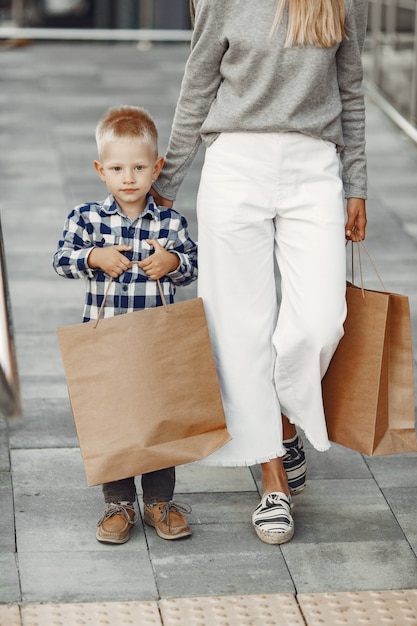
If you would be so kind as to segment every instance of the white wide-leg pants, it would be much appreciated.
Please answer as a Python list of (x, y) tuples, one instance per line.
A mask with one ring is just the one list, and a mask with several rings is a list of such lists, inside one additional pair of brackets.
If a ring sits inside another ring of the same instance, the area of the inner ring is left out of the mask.
[[(344, 208), (338, 158), (334, 144), (296, 133), (224, 133), (207, 149), (198, 196), (199, 292), (205, 305), (229, 432), (233, 439), (201, 463), (227, 466), (250, 465), (267, 461), (284, 454), (281, 412), (303, 430), (314, 447), (321, 451), (329, 447), (322, 402), (321, 380), (342, 335), (345, 316), (345, 261)], [(280, 269), (282, 298), (279, 310), (274, 268), (274, 256)]]

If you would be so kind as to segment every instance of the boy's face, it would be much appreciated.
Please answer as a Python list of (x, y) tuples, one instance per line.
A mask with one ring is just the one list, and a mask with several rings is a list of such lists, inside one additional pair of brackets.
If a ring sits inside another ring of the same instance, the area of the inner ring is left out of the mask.
[(94, 161), (94, 165), (101, 180), (106, 183), (108, 190), (114, 197), (123, 212), (132, 217), (137, 217), (144, 209), (146, 205), (146, 196), (152, 185), (152, 181), (157, 179), (164, 163), (163, 157), (156, 157), (153, 148), (148, 144), (136, 139), (120, 138), (108, 142), (103, 146), (101, 161)]

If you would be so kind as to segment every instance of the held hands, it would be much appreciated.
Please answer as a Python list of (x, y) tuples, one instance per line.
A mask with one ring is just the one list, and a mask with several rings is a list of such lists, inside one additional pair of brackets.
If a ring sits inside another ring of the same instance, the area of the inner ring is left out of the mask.
[[(132, 267), (132, 263), (122, 252), (130, 251), (133, 247), (124, 245), (116, 245), (100, 248), (95, 246), (88, 257), (88, 264), (91, 269), (101, 269), (114, 279)], [(147, 243), (151, 245), (154, 249), (154, 253), (138, 264), (151, 280), (157, 280), (178, 268), (180, 262), (178, 256), (174, 253), (169, 252), (159, 244), (157, 240), (147, 239)]]
[(139, 267), (147, 274), (147, 276), (153, 280), (157, 280), (169, 273), (177, 269), (180, 263), (179, 258), (175, 253), (168, 252), (166, 249), (161, 246), (157, 240), (148, 239), (146, 242), (154, 247), (154, 253), (142, 261), (138, 263)]
[(132, 262), (121, 252), (126, 251), (131, 251), (133, 247), (121, 244), (119, 245), (107, 246), (102, 248), (96, 247), (93, 248), (88, 257), (88, 264), (90, 268), (95, 269), (99, 268), (113, 278), (116, 278), (132, 267)]
[(171, 209), (173, 205), (173, 201), (164, 198), (152, 187), (150, 191), (150, 192), (153, 197), (156, 204), (160, 206), (165, 206)]
[(345, 235), (347, 240), (357, 241), (365, 239), (365, 234), (367, 221), (366, 212), (366, 203), (364, 199), (351, 197), (347, 201), (347, 220), (345, 228)]

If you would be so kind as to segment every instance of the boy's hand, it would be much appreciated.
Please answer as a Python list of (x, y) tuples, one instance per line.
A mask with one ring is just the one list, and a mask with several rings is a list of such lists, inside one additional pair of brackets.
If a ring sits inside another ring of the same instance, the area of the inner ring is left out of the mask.
[(147, 274), (147, 276), (153, 280), (157, 280), (169, 273), (177, 269), (180, 263), (178, 256), (174, 253), (169, 252), (159, 244), (160, 243), (156, 240), (147, 239), (146, 242), (154, 247), (154, 253), (144, 260), (138, 263), (139, 267)]
[(100, 248), (95, 246), (88, 257), (88, 264), (91, 269), (101, 269), (113, 278), (116, 278), (132, 267), (132, 262), (121, 252), (133, 250), (131, 246), (123, 245), (114, 245)]

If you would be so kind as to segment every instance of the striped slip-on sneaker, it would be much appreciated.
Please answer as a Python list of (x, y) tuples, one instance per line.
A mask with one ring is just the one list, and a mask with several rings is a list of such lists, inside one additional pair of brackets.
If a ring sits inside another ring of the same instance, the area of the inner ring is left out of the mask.
[(305, 454), (301, 437), (297, 433), (293, 439), (283, 441), (284, 446), (288, 452), (282, 458), (284, 468), (287, 474), (289, 487), (291, 495), (297, 495), (304, 489), (306, 482), (306, 461)]
[(263, 542), (269, 544), (281, 544), (290, 540), (294, 533), (294, 523), (291, 515), (292, 501), (291, 496), (287, 496), (283, 493), (279, 492), (264, 494), (260, 503), (255, 510), (252, 516), (252, 522), (256, 533)]

